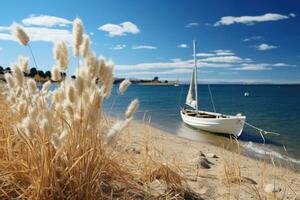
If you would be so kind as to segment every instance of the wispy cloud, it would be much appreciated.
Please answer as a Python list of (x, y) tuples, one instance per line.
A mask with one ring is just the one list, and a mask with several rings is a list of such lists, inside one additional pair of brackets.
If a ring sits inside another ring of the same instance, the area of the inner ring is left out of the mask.
[(0, 47), (0, 51), (2, 51), (4, 49)]
[(118, 44), (114, 46), (109, 49), (116, 50), (121, 50), (125, 48), (127, 46), (123, 44)]
[(139, 49), (143, 49), (154, 50), (158, 48), (156, 46), (144, 45), (135, 45), (131, 47), (133, 48), (131, 49), (137, 50)]
[(296, 65), (293, 65), (285, 63), (273, 63), (275, 64), (267, 63), (255, 63), (245, 63), (241, 64), (241, 67), (233, 68), (231, 69), (236, 70), (241, 70), (254, 71), (271, 70), (275, 67), (296, 67)]
[(246, 42), (247, 42), (259, 40), (262, 40), (264, 38), (261, 36), (251, 36), (253, 37), (246, 38), (241, 41)]
[(284, 63), (276, 63), (271, 66), (278, 67), (294, 67), (297, 65), (293, 65)]
[(128, 22), (124, 22), (118, 25), (119, 24), (104, 24), (97, 29), (108, 33), (108, 36), (112, 37), (117, 36), (124, 36), (130, 33), (131, 34), (136, 34), (140, 33), (140, 31), (138, 27), (134, 23), (127, 21)]
[(196, 53), (196, 56), (199, 57), (208, 57), (215, 56), (215, 54), (213, 53)]
[(267, 44), (263, 43), (264, 44), (261, 44), (255, 47), (259, 50), (262, 51), (264, 51), (274, 49), (279, 47), (276, 46)]
[(243, 59), (237, 56), (218, 56), (216, 57), (210, 57), (202, 59), (200, 59), (200, 61), (207, 62), (227, 63), (239, 63), (243, 61)]
[[(172, 60), (172, 62), (160, 62), (142, 63), (130, 65), (116, 65), (115, 69), (118, 70), (142, 70), (159, 69), (163, 69), (170, 68), (168, 69), (175, 68), (192, 68), (193, 66), (193, 60), (184, 60), (179, 59), (175, 60)], [(230, 63), (212, 63), (200, 61), (199, 62), (199, 59), (197, 63), (199, 67), (219, 68), (229, 68), (235, 66)]]
[(192, 23), (188, 23), (185, 27), (187, 28), (194, 27), (199, 25), (199, 23), (195, 22), (190, 22)]
[(238, 24), (252, 25), (256, 23), (263, 22), (271, 21), (275, 21), (292, 18), (296, 17), (297, 16), (293, 13), (288, 14), (290, 15), (285, 15), (274, 13), (265, 13), (267, 14), (256, 16), (241, 16), (237, 17), (231, 16), (225, 16), (215, 23), (214, 26), (230, 25), (234, 24)]
[(231, 70), (239, 70), (254, 71), (270, 70), (273, 68), (269, 67), (271, 65), (267, 63), (262, 63), (252, 64), (254, 63), (249, 64), (245, 63), (246, 64), (241, 64), (242, 67), (234, 68)]
[(220, 49), (212, 51), (218, 56), (227, 56), (234, 55), (236, 54), (231, 51), (232, 50), (227, 50)]
[(49, 27), (58, 26), (63, 27), (67, 25), (72, 24), (72, 21), (69, 20), (64, 18), (54, 16), (44, 15), (34, 16), (36, 15), (30, 15), (29, 17), (22, 20), (22, 23), (27, 26), (44, 26)]
[[(29, 36), (31, 41), (36, 41), (51, 42), (64, 41), (70, 44), (72, 41), (72, 35), (70, 30), (66, 29), (60, 29), (44, 27), (24, 27), (25, 30)], [(8, 27), (4, 27), (8, 29), (0, 29), (0, 40), (4, 40), (17, 41), (12, 32), (11, 27), (12, 26)]]
[(188, 48), (190, 47), (186, 44), (183, 43), (176, 46), (179, 48)]
[(181, 62), (183, 60), (180, 58), (175, 58), (173, 59), (169, 59), (173, 62)]

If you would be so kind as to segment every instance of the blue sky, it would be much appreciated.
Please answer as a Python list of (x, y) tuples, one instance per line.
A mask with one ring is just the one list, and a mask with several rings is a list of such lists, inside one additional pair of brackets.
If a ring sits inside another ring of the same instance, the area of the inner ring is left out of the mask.
[[(1, 1), (0, 24), (0, 65), (7, 66), (15, 62), (19, 55), (30, 56), (27, 48), (19, 45), (11, 35), (10, 28), (13, 22), (23, 25), (31, 38), (31, 43), (39, 68), (43, 70), (50, 70), (54, 63), (52, 52), (53, 42), (60, 40), (71, 41), (72, 20), (77, 16), (84, 22), (85, 30), (93, 42), (91, 49), (99, 55), (101, 54), (115, 62), (115, 76), (133, 78), (152, 78), (157, 75), (162, 79), (186, 81), (190, 79), (192, 54), (191, 41), (196, 38), (198, 45), (197, 54), (199, 69), (198, 81), (213, 83), (224, 82), (233, 83), (237, 82), (254, 83), (300, 83), (300, 1), (280, 0), (276, 1), (260, 0), (239, 1), (229, 0), (225, 1), (215, 0), (205, 1), (187, 0), (183, 1), (161, 0), (142, 1), (138, 0), (122, 1), (109, 0), (103, 1), (65, 1), (61, 0), (41, 1), (21, 1), (12, 0), (8, 1)], [(75, 62), (73, 58), (69, 71), (73, 74)]]

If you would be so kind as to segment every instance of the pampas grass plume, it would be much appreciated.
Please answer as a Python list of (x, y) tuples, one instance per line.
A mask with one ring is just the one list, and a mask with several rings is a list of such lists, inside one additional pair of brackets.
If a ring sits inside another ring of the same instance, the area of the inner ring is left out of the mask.
[(133, 118), (127, 118), (126, 120), (122, 121), (118, 121), (111, 127), (106, 135), (105, 143), (108, 144), (112, 143), (117, 136), (129, 123), (132, 119)]
[(19, 55), (18, 62), (21, 67), (21, 70), (26, 73), (29, 73), (29, 59), (28, 57), (20, 56)]
[(10, 88), (11, 89), (15, 88), (16, 84), (14, 79), (11, 74), (7, 73), (5, 75), (5, 80), (7, 81), (9, 89)]
[(28, 45), (29, 40), (30, 41), (29, 37), (22, 27), (19, 25), (14, 25), (13, 27), (14, 31), (14, 34), (15, 36), (18, 40), (20, 44), (25, 46)]
[(135, 113), (139, 106), (139, 102), (138, 99), (136, 99), (132, 101), (128, 107), (126, 112), (125, 114), (126, 118), (131, 118), (134, 113)]
[(74, 88), (72, 85), (68, 87), (67, 93), (67, 97), (70, 102), (73, 103), (76, 101), (76, 93)]
[(51, 73), (51, 79), (54, 81), (60, 81), (62, 77), (61, 78), (61, 74), (60, 71), (58, 67), (53, 67)]
[(24, 81), (24, 75), (22, 71), (18, 66), (14, 66), (12, 70), (13, 70), (13, 74), (16, 79), (16, 81), (19, 87), (23, 87)]
[(80, 51), (80, 47), (83, 41), (83, 34), (84, 30), (81, 20), (78, 18), (76, 18), (73, 22), (73, 32), (72, 30), (73, 36), (73, 51), (75, 52), (73, 52), (75, 56), (79, 56)]
[(33, 124), (31, 119), (29, 117), (25, 117), (22, 122), (22, 127), (23, 127), (28, 138), (32, 139), (34, 134), (34, 124)]
[(24, 100), (23, 100), (18, 104), (18, 108), (17, 108), (19, 113), (21, 114), (25, 114), (27, 107), (27, 102)]
[(55, 44), (54, 49), (54, 57), (57, 61), (58, 66), (62, 69), (60, 70), (67, 70), (69, 64), (68, 55), (67, 45), (63, 42), (59, 42)]
[(49, 89), (51, 85), (51, 81), (48, 81), (44, 83), (42, 87), (42, 92), (47, 92)]
[(77, 76), (75, 83), (75, 87), (79, 95), (81, 96), (84, 88), (84, 79), (83, 78), (79, 76), (78, 78)]
[(131, 83), (130, 80), (126, 79), (124, 80), (123, 80), (119, 86), (119, 91), (122, 95), (123, 94)]
[(85, 36), (83, 40), (82, 49), (82, 54), (84, 58), (87, 58), (89, 54), (89, 51), (90, 41), (88, 36)]
[(30, 93), (33, 94), (37, 91), (37, 88), (35, 80), (31, 79), (29, 79), (28, 82), (28, 88)]

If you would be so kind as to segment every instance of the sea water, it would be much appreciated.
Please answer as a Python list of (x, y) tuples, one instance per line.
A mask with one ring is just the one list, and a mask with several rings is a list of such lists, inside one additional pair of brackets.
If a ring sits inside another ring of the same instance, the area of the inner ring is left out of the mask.
[[(262, 159), (267, 158), (280, 160), (284, 163), (293, 163), (299, 170), (300, 161), (300, 85), (210, 85), (210, 87), (216, 112), (235, 115), (239, 112), (247, 117), (246, 122), (264, 130), (279, 133), (279, 136), (271, 134), (265, 135), (265, 143), (257, 130), (245, 125), (243, 132), (238, 139), (239, 143), (243, 148), (243, 154)], [(104, 102), (104, 108), (109, 115), (122, 118), (125, 111), (129, 103), (135, 98), (139, 99), (140, 107), (135, 116), (135, 120), (145, 121), (158, 128), (173, 134), (190, 139), (208, 143), (216, 145), (223, 146), (229, 143), (229, 139), (223, 136), (209, 133), (189, 127), (183, 123), (180, 114), (180, 107), (185, 105), (184, 104), (189, 85), (171, 86), (131, 85), (123, 95), (118, 94), (118, 85), (114, 85), (112, 94), (109, 99)], [(211, 98), (208, 89), (208, 85), (198, 85), (198, 93), (199, 109), (209, 111), (214, 111)], [(245, 96), (246, 91), (249, 95)]]

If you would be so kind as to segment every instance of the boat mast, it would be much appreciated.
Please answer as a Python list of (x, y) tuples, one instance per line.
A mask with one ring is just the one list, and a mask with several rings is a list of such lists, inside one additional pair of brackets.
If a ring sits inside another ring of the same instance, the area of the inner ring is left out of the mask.
[(196, 42), (197, 41), (193, 40), (193, 48), (194, 62), (195, 78), (194, 82), (195, 81), (194, 85), (195, 83), (195, 90), (196, 106), (196, 110), (198, 113), (198, 102), (197, 87), (197, 66), (196, 51)]

